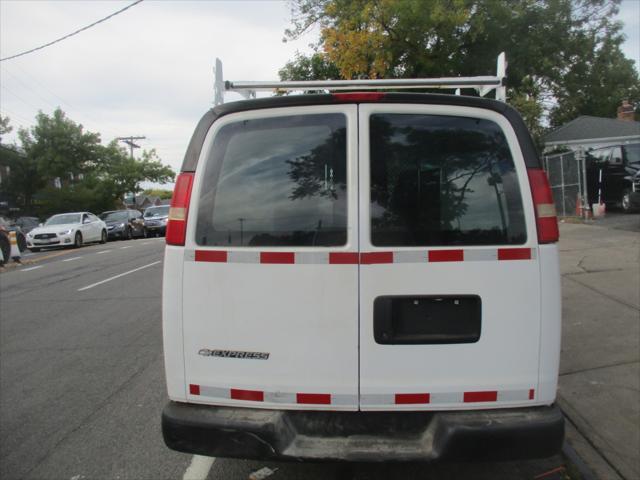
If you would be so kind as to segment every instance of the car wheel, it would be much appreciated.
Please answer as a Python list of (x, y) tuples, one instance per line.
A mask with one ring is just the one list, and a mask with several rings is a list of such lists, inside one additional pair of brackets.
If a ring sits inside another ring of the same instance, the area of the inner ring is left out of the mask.
[(75, 248), (79, 248), (83, 245), (83, 241), (82, 234), (79, 232), (77, 232), (75, 236), (74, 246)]
[(633, 208), (631, 202), (631, 194), (630, 190), (625, 190), (621, 198), (621, 207), (623, 211), (623, 212), (628, 213), (632, 212)]
[(27, 248), (27, 244), (25, 235), (20, 231), (19, 230), (16, 234), (16, 238), (18, 247), (20, 252), (24, 252)]
[(107, 234), (106, 230), (102, 230), (100, 243), (103, 244), (105, 244), (107, 241)]
[(34, 253), (40, 252), (41, 249), (39, 248), (33, 247), (28, 249), (30, 250), (30, 251)]

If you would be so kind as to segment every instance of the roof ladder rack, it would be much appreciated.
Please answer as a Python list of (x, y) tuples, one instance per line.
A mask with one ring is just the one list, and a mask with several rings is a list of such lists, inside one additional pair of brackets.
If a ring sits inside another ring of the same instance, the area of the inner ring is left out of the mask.
[(331, 91), (346, 90), (369, 90), (431, 88), (438, 89), (455, 89), (458, 95), (463, 88), (473, 88), (483, 97), (495, 89), (497, 100), (506, 102), (506, 88), (505, 84), (507, 63), (505, 53), (501, 52), (497, 59), (497, 69), (496, 76), (454, 77), (403, 79), (327, 80), (295, 81), (223, 81), (222, 62), (217, 57), (214, 70), (215, 82), (215, 106), (224, 103), (224, 91), (233, 91), (240, 94), (246, 99), (255, 97), (258, 90), (302, 91), (307, 90), (327, 90)]

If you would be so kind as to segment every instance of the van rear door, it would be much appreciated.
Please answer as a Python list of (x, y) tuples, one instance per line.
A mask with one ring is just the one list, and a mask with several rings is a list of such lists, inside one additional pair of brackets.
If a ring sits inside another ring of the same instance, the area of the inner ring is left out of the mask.
[(540, 279), (535, 222), (526, 169), (515, 133), (507, 120), (496, 112), (470, 107), (423, 105), (362, 104), (359, 111), (360, 195), (360, 406), (362, 410), (417, 409), (465, 409), (528, 405), (535, 403), (538, 372), (540, 325)]
[(229, 114), (216, 121), (208, 135), (198, 163), (191, 203), (185, 249), (183, 305), (186, 397), (189, 402), (264, 408), (357, 410), (358, 404), (358, 254), (357, 205), (357, 107), (351, 104), (307, 107), (274, 108)]

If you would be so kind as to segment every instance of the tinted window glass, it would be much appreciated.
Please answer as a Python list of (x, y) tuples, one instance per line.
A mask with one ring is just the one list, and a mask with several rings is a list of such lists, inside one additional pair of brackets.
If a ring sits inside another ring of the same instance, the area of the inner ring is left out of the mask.
[(346, 118), (341, 114), (321, 114), (248, 120), (226, 125), (217, 133), (210, 157), (207, 162), (200, 194), (196, 236), (198, 245), (240, 246), (333, 246), (345, 244), (347, 239), (346, 174)]
[(609, 160), (611, 154), (611, 150), (609, 147), (608, 149), (604, 149), (596, 150), (592, 152), (590, 152), (593, 157), (595, 158), (597, 163), (601, 163), (606, 162)]
[(513, 161), (504, 134), (498, 125), (488, 120), (458, 117), (404, 114), (378, 114), (370, 117), (371, 176), (371, 241), (374, 246), (420, 246), (520, 244), (526, 241), (526, 230), (520, 191)]
[(127, 211), (115, 211), (105, 215), (104, 214), (102, 219), (106, 222), (123, 221), (127, 221), (128, 217), (128, 215)]
[(75, 224), (80, 223), (81, 216), (78, 214), (62, 214), (53, 216), (46, 221), (45, 225), (51, 225)]
[(151, 207), (146, 209), (144, 213), (144, 217), (146, 218), (157, 217), (168, 216), (169, 212), (170, 206), (166, 205), (168, 206)]
[(627, 163), (640, 163), (640, 144), (631, 144), (625, 146), (624, 149)]
[(616, 147), (614, 148), (613, 148), (610, 162), (613, 164), (622, 164), (622, 151), (621, 147)]

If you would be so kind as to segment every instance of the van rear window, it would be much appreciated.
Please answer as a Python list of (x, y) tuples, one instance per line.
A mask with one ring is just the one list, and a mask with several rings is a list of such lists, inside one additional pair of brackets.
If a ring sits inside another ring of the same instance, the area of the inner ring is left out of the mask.
[(435, 246), (458, 245), (521, 244), (526, 241), (526, 228), (520, 189), (511, 153), (503, 132), (497, 124), (489, 120), (450, 116), (403, 114), (375, 114), (370, 117), (371, 224), (371, 243), (377, 246)]
[(240, 121), (223, 126), (216, 135), (201, 184), (196, 231), (196, 243), (200, 245), (225, 246), (342, 246), (347, 242), (346, 170), (346, 117), (341, 114), (318, 114), (279, 117)]

